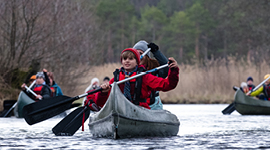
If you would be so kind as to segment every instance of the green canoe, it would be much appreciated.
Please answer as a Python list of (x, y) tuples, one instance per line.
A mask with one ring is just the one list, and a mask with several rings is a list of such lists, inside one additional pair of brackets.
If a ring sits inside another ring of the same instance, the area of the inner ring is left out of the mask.
[(105, 105), (99, 112), (95, 113), (91, 113), (89, 120), (89, 128), (92, 135), (96, 137), (105, 137), (117, 139), (118, 138), (141, 137), (148, 137), (157, 136), (161, 137), (168, 136), (176, 136), (179, 130), (180, 123), (177, 117), (173, 114), (166, 110), (151, 110), (135, 105), (125, 98), (118, 86), (114, 83), (109, 97)]
[(243, 115), (270, 115), (270, 101), (268, 101), (256, 99), (254, 97), (246, 96), (241, 90), (237, 90), (235, 94), (234, 100), (235, 104), (235, 108), (237, 111), (238, 112)]
[(22, 91), (21, 91), (18, 98), (16, 107), (14, 109), (14, 113), (17, 118), (23, 118), (22, 113), (23, 108), (24, 106), (29, 104), (35, 102), (34, 100), (30, 98), (27, 94)]

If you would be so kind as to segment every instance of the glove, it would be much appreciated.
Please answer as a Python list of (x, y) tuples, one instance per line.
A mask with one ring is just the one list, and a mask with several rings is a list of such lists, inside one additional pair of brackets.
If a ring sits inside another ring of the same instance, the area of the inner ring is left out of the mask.
[(91, 99), (89, 101), (88, 99), (85, 103), (85, 106), (87, 106), (93, 111), (98, 111), (101, 109), (95, 104), (97, 103), (93, 103), (95, 102)]
[(147, 45), (149, 49), (150, 48), (151, 48), (151, 52), (155, 52), (159, 50), (159, 48), (156, 44), (152, 43), (150, 43)]

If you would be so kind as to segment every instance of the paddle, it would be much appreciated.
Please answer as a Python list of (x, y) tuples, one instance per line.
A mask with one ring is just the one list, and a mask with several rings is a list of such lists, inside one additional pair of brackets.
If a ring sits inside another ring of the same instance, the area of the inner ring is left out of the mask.
[[(81, 127), (83, 119), (83, 117), (85, 122), (88, 118), (90, 114), (90, 108), (87, 106), (83, 106), (85, 107), (80, 107), (78, 108), (67, 116), (56, 125), (52, 130), (54, 134), (60, 136), (64, 136), (68, 135), (71, 136)], [(147, 72), (142, 72), (139, 74), (123, 80), (116, 82), (117, 85), (125, 82), (136, 78), (158, 70), (164, 68), (168, 66), (168, 64), (165, 64), (165, 65), (155, 68), (151, 70), (145, 71)], [(82, 115), (85, 111), (85, 117)]]
[[(234, 102), (232, 103), (223, 110), (222, 113), (225, 115), (230, 115), (235, 109), (235, 103)], [(263, 85), (266, 81), (270, 79), (270, 75), (268, 78), (263, 81), (253, 89), (247, 93), (247, 95), (251, 94), (254, 90), (255, 91)]]
[[(14, 105), (11, 107), (3, 117), (7, 117), (9, 114), (16, 106), (17, 105), (17, 102), (16, 103), (14, 103)], [(33, 81), (32, 84), (29, 86), (29, 88), (27, 86), (25, 86), (27, 90), (27, 91), (30, 91), (32, 93), (33, 92), (35, 94), (31, 89), (31, 88), (36, 83), (36, 80)], [(36, 96), (36, 95), (35, 95)]]

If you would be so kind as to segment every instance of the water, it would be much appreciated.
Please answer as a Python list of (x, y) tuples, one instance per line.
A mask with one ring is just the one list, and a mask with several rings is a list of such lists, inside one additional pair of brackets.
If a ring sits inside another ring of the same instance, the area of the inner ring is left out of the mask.
[(85, 131), (78, 130), (74, 136), (55, 136), (51, 130), (62, 118), (53, 118), (37, 124), (30, 126), (23, 119), (13, 118), (0, 118), (0, 149), (81, 149), (92, 149), (96, 150), (117, 149), (260, 149), (258, 148), (270, 149), (270, 116), (242, 116), (235, 111), (230, 115), (222, 115), (221, 111), (229, 105), (165, 105), (164, 108), (177, 115), (181, 123), (178, 135), (179, 136), (163, 138), (137, 138), (116, 140), (100, 138), (95, 138), (91, 136), (86, 122), (85, 125)]

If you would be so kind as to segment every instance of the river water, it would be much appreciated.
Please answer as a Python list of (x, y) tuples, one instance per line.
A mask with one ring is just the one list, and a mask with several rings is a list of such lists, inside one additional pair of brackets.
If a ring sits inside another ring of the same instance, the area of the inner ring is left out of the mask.
[(163, 138), (159, 137), (151, 138), (138, 138), (114, 140), (113, 139), (95, 138), (91, 136), (86, 122), (85, 125), (85, 131), (78, 130), (73, 136), (55, 136), (51, 130), (62, 118), (53, 118), (34, 125), (30, 126), (23, 119), (19, 119), (14, 117), (8, 118), (0, 118), (0, 149), (10, 149), (14, 150), (19, 149), (94, 149), (92, 150), (122, 149), (201, 149), (270, 149), (270, 116), (242, 116), (235, 111), (230, 115), (222, 115), (221, 111), (229, 105), (220, 104), (222, 105), (164, 105), (164, 108), (177, 115), (181, 123), (179, 132), (177, 136)]

